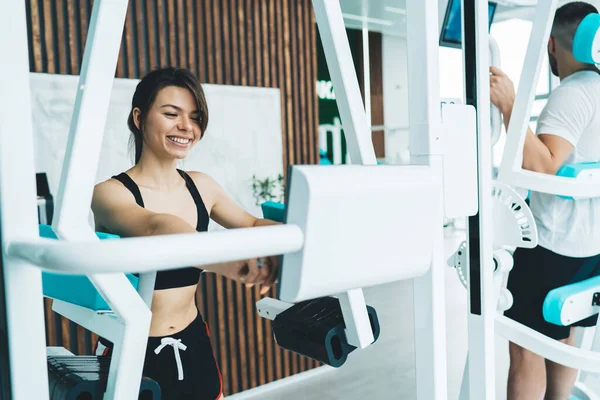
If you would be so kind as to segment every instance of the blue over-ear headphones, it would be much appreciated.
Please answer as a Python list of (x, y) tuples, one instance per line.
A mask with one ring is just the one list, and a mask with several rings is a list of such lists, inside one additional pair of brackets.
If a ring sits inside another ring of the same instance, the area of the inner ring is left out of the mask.
[(580, 24), (575, 34), (573, 44), (573, 54), (576, 60), (583, 63), (592, 64), (600, 64), (600, 14), (594, 13), (586, 16)]

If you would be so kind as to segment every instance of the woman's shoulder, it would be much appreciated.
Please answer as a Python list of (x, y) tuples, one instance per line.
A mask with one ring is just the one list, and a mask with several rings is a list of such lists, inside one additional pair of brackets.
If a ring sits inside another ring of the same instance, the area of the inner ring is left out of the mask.
[(102, 190), (115, 190), (126, 189), (123, 182), (125, 178), (131, 180), (131, 176), (130, 171), (133, 169), (129, 169), (120, 173), (118, 173), (103, 181), (96, 184), (94, 189), (98, 188)]
[(129, 190), (118, 180), (114, 176), (103, 181), (98, 183), (94, 186), (93, 195), (93, 199), (103, 198), (108, 196), (111, 197), (123, 195), (129, 198)]
[(190, 176), (201, 195), (205, 203), (209, 209), (212, 208), (212, 204), (216, 202), (218, 198), (221, 198), (224, 192), (223, 188), (216, 180), (206, 173), (198, 171), (185, 171)]
[(113, 190), (118, 187), (123, 185), (115, 177), (111, 177), (109, 178), (96, 184), (95, 186), (95, 190), (99, 189), (102, 190)]
[(199, 171), (185, 171), (192, 179), (197, 186), (200, 185), (204, 187), (207, 186), (211, 187), (209, 186), (217, 185), (217, 184), (216, 180), (206, 173)]

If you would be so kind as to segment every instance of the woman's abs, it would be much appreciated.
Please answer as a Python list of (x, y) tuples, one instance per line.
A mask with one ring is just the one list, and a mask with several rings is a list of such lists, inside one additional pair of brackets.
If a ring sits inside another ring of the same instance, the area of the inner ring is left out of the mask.
[(197, 285), (161, 290), (155, 290), (153, 294), (152, 307), (152, 318), (149, 336), (168, 336), (178, 332), (184, 329), (196, 318), (198, 311), (195, 302), (195, 296)]

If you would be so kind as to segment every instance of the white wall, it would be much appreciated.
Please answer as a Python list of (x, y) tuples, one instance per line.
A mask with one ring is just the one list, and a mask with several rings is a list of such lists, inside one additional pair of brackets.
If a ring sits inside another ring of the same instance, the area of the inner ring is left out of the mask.
[[(252, 195), (252, 175), (256, 174), (258, 178), (275, 177), (283, 172), (280, 97), (279, 89), (216, 85), (205, 84), (204, 88), (209, 108), (209, 125), (205, 136), (196, 146), (180, 166), (186, 170), (197, 170), (207, 173), (217, 180), (237, 202), (258, 217), (262, 215)], [(56, 196), (65, 151), (78, 80), (78, 76), (39, 74), (31, 74), (32, 110), (35, 159), (36, 172), (47, 172), (51, 193)], [(137, 80), (115, 79), (96, 181), (100, 182), (131, 167), (133, 156), (129, 151), (129, 132), (126, 122)]]
[[(382, 55), (384, 114), (384, 118), (386, 126), (385, 136), (386, 162), (397, 164), (406, 162), (408, 156), (407, 152), (409, 141), (408, 132), (409, 122), (408, 107), (409, 103), (408, 92), (407, 51), (406, 38), (388, 35), (384, 34), (382, 38)], [(463, 81), (462, 52), (456, 49), (440, 48), (439, 53), (440, 98), (463, 98)]]

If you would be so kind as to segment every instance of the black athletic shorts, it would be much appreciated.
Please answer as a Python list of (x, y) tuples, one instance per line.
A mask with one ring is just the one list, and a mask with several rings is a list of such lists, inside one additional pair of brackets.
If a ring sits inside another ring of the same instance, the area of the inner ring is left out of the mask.
[[(161, 386), (161, 400), (217, 400), (222, 394), (222, 378), (211, 346), (209, 330), (199, 312), (194, 321), (183, 330), (167, 337), (149, 337), (147, 345), (143, 372), (143, 376), (153, 379)], [(112, 343), (101, 338), (96, 354), (111, 355)], [(180, 362), (178, 362), (175, 352), (175, 345), (178, 349)]]
[[(551, 338), (558, 340), (569, 338), (570, 333), (570, 326), (562, 326), (546, 322), (543, 316), (543, 303), (547, 294), (553, 289), (600, 275), (600, 256), (581, 258), (573, 258), (557, 254), (540, 246), (533, 249), (518, 248), (514, 254), (514, 266), (508, 277), (507, 287), (514, 299), (513, 307), (504, 312), (506, 316)], [(575, 323), (571, 326), (581, 326), (590, 327), (596, 324), (597, 314)]]

